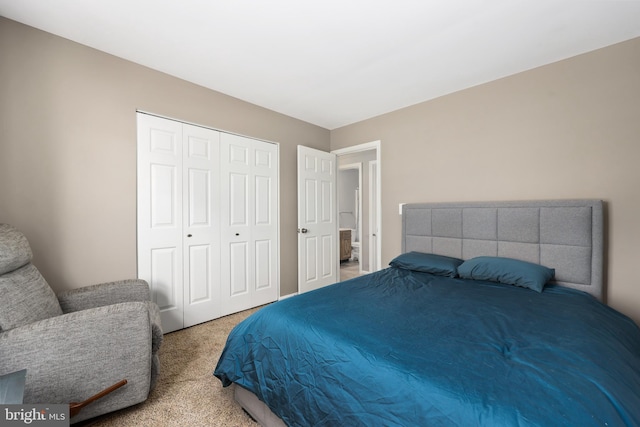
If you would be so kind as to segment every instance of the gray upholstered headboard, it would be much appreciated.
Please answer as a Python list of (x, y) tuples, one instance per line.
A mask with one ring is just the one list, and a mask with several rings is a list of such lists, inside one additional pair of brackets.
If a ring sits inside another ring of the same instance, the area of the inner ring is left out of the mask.
[(407, 204), (403, 206), (402, 231), (402, 252), (417, 251), (468, 259), (478, 256), (497, 256), (513, 258), (541, 264), (556, 269), (555, 283), (587, 292), (602, 300), (603, 296), (603, 203), (599, 200), (541, 200), (534, 201), (435, 203)]

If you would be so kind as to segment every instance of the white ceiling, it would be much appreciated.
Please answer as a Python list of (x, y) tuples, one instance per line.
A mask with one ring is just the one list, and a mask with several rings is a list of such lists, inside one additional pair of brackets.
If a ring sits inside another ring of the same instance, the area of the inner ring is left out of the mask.
[(0, 15), (212, 89), (328, 129), (332, 129), (572, 56), (640, 36), (640, 0), (198, 0), (0, 0)]

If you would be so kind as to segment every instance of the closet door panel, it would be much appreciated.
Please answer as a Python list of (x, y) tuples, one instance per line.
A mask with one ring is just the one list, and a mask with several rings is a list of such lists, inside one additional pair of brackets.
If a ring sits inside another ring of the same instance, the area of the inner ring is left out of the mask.
[(138, 256), (138, 277), (150, 283), (152, 300), (159, 305), (164, 330), (169, 331), (182, 328), (183, 322), (183, 296), (182, 285), (183, 269), (182, 265), (183, 253), (182, 228), (183, 217), (182, 204), (182, 124), (143, 114), (138, 114), (138, 154), (137, 158), (138, 182), (137, 192)]
[(176, 220), (181, 217), (178, 214), (180, 204), (177, 199), (179, 194), (178, 187), (179, 180), (177, 166), (168, 164), (152, 164), (150, 167), (150, 199), (151, 207), (150, 228), (155, 229), (166, 228), (175, 230), (180, 227)]
[(248, 217), (249, 213), (248, 208), (248, 199), (247, 195), (249, 190), (248, 173), (229, 173), (228, 178), (228, 182), (229, 186), (228, 191), (229, 220), (227, 225), (230, 227), (248, 227)]
[[(221, 255), (221, 279), (223, 315), (240, 310), (275, 301), (278, 295), (278, 267), (277, 254), (278, 250), (277, 211), (277, 145), (233, 135), (222, 133), (221, 138), (221, 165), (222, 199), (227, 205), (222, 207), (222, 216), (221, 241), (228, 246), (228, 255), (223, 251)], [(237, 249), (241, 243), (243, 250)]]
[(184, 264), (183, 290), (184, 294), (184, 328), (216, 318), (220, 316), (220, 294), (218, 277), (220, 250), (220, 231), (219, 174), (218, 169), (220, 132), (183, 123), (183, 159), (184, 187), (183, 194), (184, 222), (183, 226)]
[(253, 140), (254, 155), (253, 160), (253, 173), (254, 191), (253, 196), (252, 237), (254, 244), (254, 263), (255, 277), (253, 297), (253, 305), (261, 305), (276, 300), (279, 294), (279, 283), (278, 238), (279, 234), (278, 221), (278, 145)]
[(250, 157), (252, 153), (247, 138), (223, 133), (221, 137), (220, 153), (221, 193), (221, 242), (224, 249), (221, 253), (221, 294), (223, 315), (233, 313), (251, 307), (251, 292), (253, 285), (252, 253), (249, 249), (251, 245), (251, 236), (250, 217), (252, 213), (251, 199), (247, 196), (253, 192), (251, 177), (251, 168)]
[(255, 286), (257, 291), (268, 289), (274, 285), (272, 274), (273, 257), (272, 242), (271, 240), (256, 240), (255, 245), (256, 263), (255, 261), (256, 279), (256, 284)]
[(190, 280), (187, 282), (190, 288), (188, 294), (187, 304), (190, 305), (211, 301), (213, 296), (212, 288), (213, 284), (211, 272), (209, 267), (212, 259), (210, 251), (211, 245), (206, 244), (204, 245), (189, 245), (189, 259), (188, 272), (190, 278), (198, 278), (198, 280)]
[(179, 251), (176, 247), (150, 249), (150, 264), (151, 268), (150, 281), (154, 283), (154, 288), (155, 300), (161, 311), (174, 310), (179, 309), (175, 303), (181, 300), (181, 285)]
[(205, 227), (211, 225), (211, 189), (212, 181), (211, 172), (207, 170), (189, 169), (188, 184), (189, 191), (188, 200), (189, 204), (188, 209), (188, 227)]
[(248, 260), (249, 250), (246, 242), (240, 241), (236, 242), (232, 242), (229, 246), (230, 262), (228, 268), (229, 268), (230, 286), (230, 293), (232, 297), (240, 297), (248, 295), (250, 290), (248, 281), (249, 277), (249, 267)]

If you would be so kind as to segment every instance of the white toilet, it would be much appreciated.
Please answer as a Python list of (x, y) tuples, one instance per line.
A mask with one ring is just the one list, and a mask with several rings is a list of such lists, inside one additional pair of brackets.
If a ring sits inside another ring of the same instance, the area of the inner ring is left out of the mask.
[(355, 240), (356, 229), (352, 230), (351, 255), (351, 259), (354, 261), (359, 261), (360, 253), (360, 242)]

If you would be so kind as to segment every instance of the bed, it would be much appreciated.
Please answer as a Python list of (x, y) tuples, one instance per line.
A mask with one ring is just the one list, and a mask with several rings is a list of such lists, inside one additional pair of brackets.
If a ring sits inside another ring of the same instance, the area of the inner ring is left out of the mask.
[(234, 384), (236, 399), (261, 425), (318, 426), (405, 426), (409, 425), (450, 426), (488, 425), (511, 426), (635, 426), (640, 425), (640, 330), (632, 320), (604, 304), (603, 266), (603, 202), (596, 200), (554, 200), (540, 201), (408, 204), (402, 210), (402, 252), (383, 270), (300, 295), (266, 306), (239, 324), (230, 334), (214, 372), (225, 387)]

